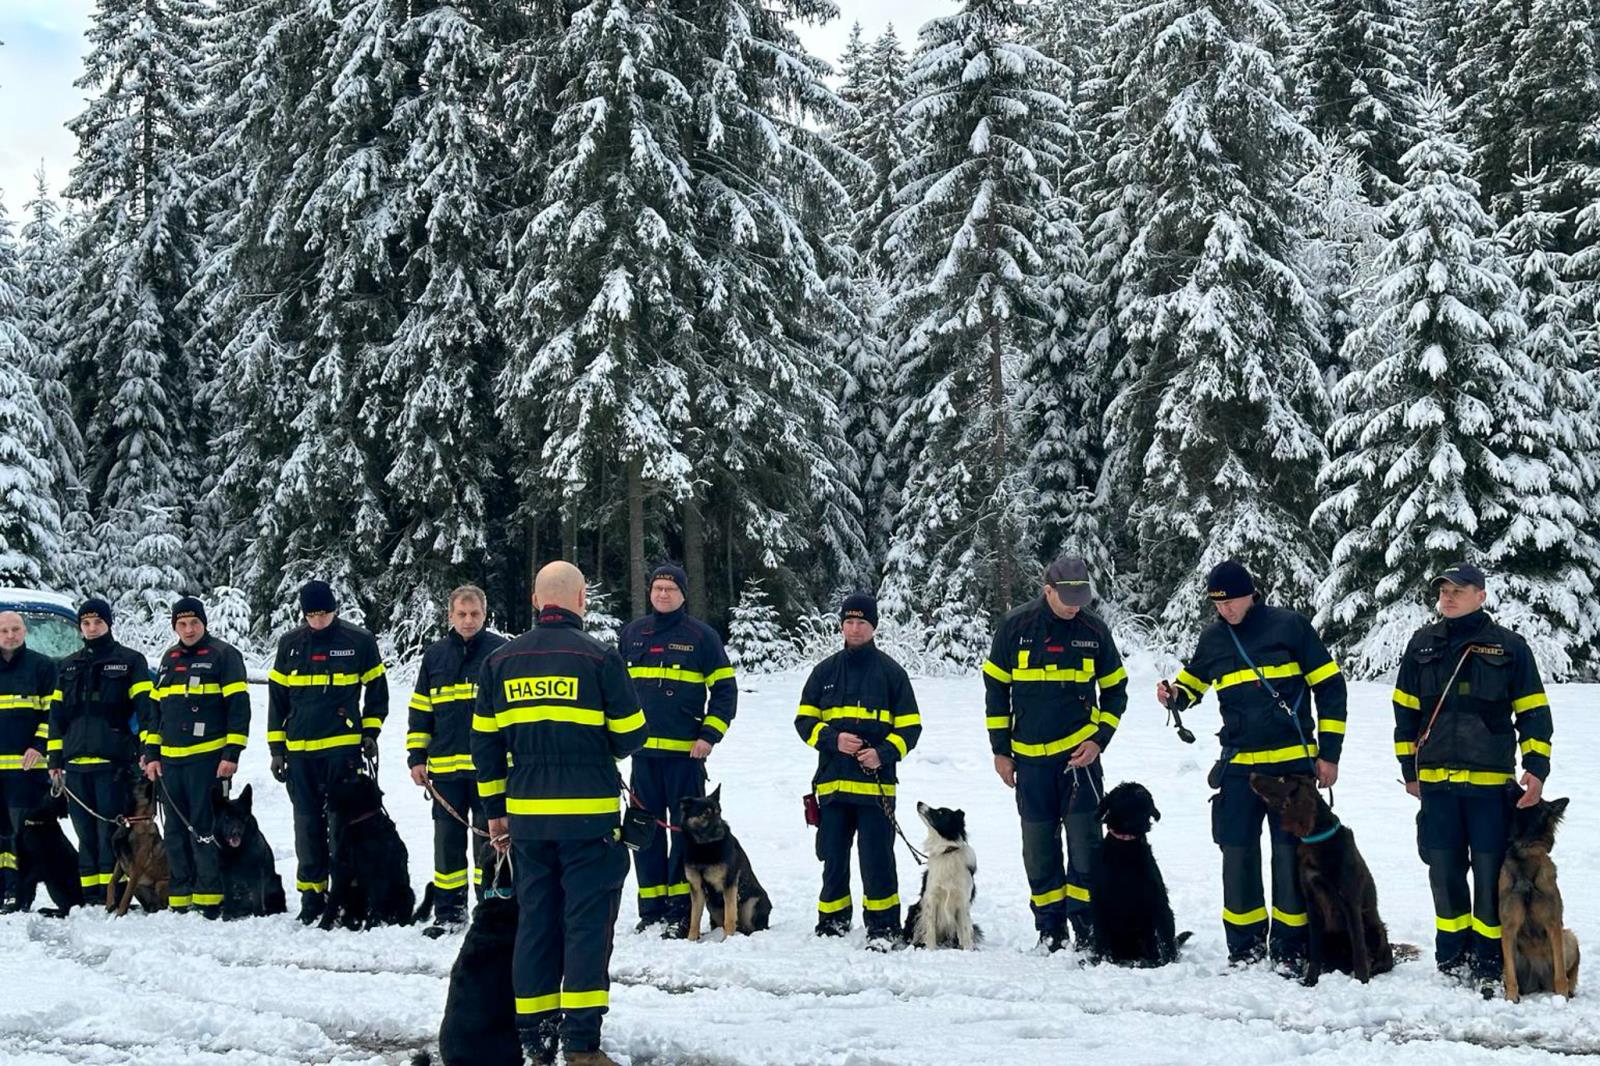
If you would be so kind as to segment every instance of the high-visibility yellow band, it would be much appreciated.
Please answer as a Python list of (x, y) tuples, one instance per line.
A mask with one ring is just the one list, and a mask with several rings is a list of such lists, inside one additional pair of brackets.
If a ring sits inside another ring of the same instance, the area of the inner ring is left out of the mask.
[(147, 694), (153, 690), (153, 685), (149, 680), (135, 682), (129, 688), (128, 693), (130, 697), (135, 697)]
[(365, 671), (361, 676), (361, 683), (368, 684), (380, 677), (385, 675), (386, 671), (384, 664), (380, 663)]
[(1303, 927), (1308, 925), (1308, 914), (1304, 912), (1296, 913), (1285, 912), (1274, 906), (1271, 910), (1271, 915), (1274, 922), (1293, 927)]
[(1222, 912), (1223, 920), (1230, 925), (1244, 926), (1262, 923), (1267, 921), (1268, 914), (1265, 907), (1260, 907), (1244, 912), (1235, 912), (1224, 908)]
[(406, 737), (406, 745), (407, 749), (426, 749), (429, 745), (432, 738), (432, 734), (427, 732), (409, 732)]
[(1395, 743), (1394, 748), (1396, 756), (1407, 756), (1416, 755), (1417, 747), (1414, 742), (1406, 741)]
[(301, 674), (297, 671), (286, 674), (274, 670), (269, 672), (269, 681), (275, 682), (286, 687), (343, 687), (354, 686), (362, 683), (362, 675), (354, 673), (331, 673)]
[(193, 904), (197, 906), (220, 906), (225, 898), (222, 894), (215, 894), (194, 892), (191, 897)]
[(817, 908), (819, 912), (826, 914), (836, 913), (849, 909), (852, 901), (850, 895), (833, 900), (819, 901)]
[(382, 719), (375, 717), (362, 717), (361, 724), (362, 729), (381, 730), (383, 723)]
[(1186, 670), (1180, 670), (1175, 679), (1175, 683), (1185, 688), (1194, 699), (1198, 700), (1210, 687), (1209, 683), (1197, 677)]
[(1552, 749), (1550, 743), (1546, 741), (1531, 738), (1522, 742), (1519, 747), (1522, 754), (1538, 754), (1546, 756), (1552, 756)]
[(1274, 749), (1249, 752), (1239, 752), (1229, 761), (1234, 764), (1251, 765), (1259, 765), (1291, 761), (1315, 757), (1318, 753), (1318, 746), (1314, 743)]
[(209, 753), (218, 751), (230, 744), (238, 744), (238, 740), (231, 736), (223, 736), (197, 744), (184, 746), (168, 745), (162, 745), (159, 750), (162, 758), (179, 758)]
[(289, 739), (285, 741), (288, 750), (292, 752), (312, 752), (350, 746), (359, 746), (362, 738), (359, 734), (348, 734), (339, 736), (309, 740)]
[(1219, 691), (1241, 684), (1258, 682), (1262, 676), (1268, 679), (1281, 679), (1300, 676), (1302, 672), (1301, 666), (1297, 661), (1283, 664), (1263, 666), (1258, 669), (1244, 669), (1227, 673), (1214, 681), (1214, 687)]
[(1011, 672), (1012, 683), (1088, 683), (1094, 679), (1094, 664), (1092, 659), (1083, 659), (1081, 668), (1064, 668), (1051, 664), (1041, 668), (1017, 668)]
[(732, 680), (735, 676), (735, 672), (732, 666), (726, 666), (713, 671), (706, 676), (706, 684), (709, 686), (724, 680)]
[(1012, 740), (1012, 749), (1014, 754), (1032, 757), (1046, 757), (1064, 752), (1076, 747), (1084, 741), (1093, 737), (1098, 730), (1096, 724), (1092, 722), (1066, 737), (1043, 744), (1030, 744)]
[(645, 739), (644, 748), (649, 749), (682, 752), (692, 751), (695, 741), (653, 737)]
[[(62, 751), (64, 747), (64, 740), (58, 738), (49, 740), (47, 746), (47, 752), (53, 752)], [(78, 760), (72, 760), (75, 762)]]
[(863, 782), (840, 780), (819, 783), (815, 787), (815, 792), (819, 797), (835, 793), (841, 793), (872, 796), (894, 796), (896, 786), (892, 784), (879, 784), (871, 782)]
[(637, 710), (633, 713), (622, 718), (607, 718), (606, 725), (609, 732), (616, 733), (630, 733), (645, 727), (646, 720), (642, 710)]
[(1098, 688), (1104, 690), (1126, 681), (1128, 676), (1126, 668), (1120, 666), (1110, 673), (1097, 679)]
[(1392, 694), (1392, 702), (1398, 706), (1413, 710), (1420, 710), (1421, 706), (1419, 697), (1409, 694), (1395, 687)]
[(306, 892), (326, 892), (329, 885), (328, 881), (325, 879), (320, 881), (311, 881), (297, 880), (296, 885), (297, 891)]
[(1458, 916), (1448, 917), (1436, 915), (1436, 929), (1445, 932), (1462, 932), (1471, 928), (1473, 918), (1470, 914), (1463, 914)]
[(1010, 716), (989, 716), (985, 718), (985, 727), (990, 730), (999, 729), (1009, 729), (1011, 722)]
[[(601, 727), (607, 723), (604, 710), (556, 705), (529, 705), (531, 706), (512, 707), (499, 711), (491, 719), (474, 714), (473, 725), (475, 730), (489, 732), (520, 724), (545, 723), (561, 723)], [(494, 725), (481, 728), (479, 723), (493, 721)]]
[(410, 710), (417, 711), (423, 713), (433, 713), (432, 701), (427, 697), (419, 693), (412, 695), (408, 705)]
[[(89, 756), (77, 756), (67, 762), (69, 766), (109, 765), (110, 760), (102, 758)], [(61, 742), (56, 741), (51, 741), (52, 746)]]
[(177, 910), (188, 908), (191, 904), (191, 895), (183, 895), (175, 894), (169, 896), (168, 904), (170, 909)]
[(535, 1014), (556, 1011), (561, 1008), (561, 996), (559, 992), (533, 997), (515, 997), (516, 1013), (520, 1015)]
[(895, 729), (900, 729), (912, 726), (919, 726), (921, 723), (920, 713), (912, 713), (903, 715), (894, 715), (892, 721), (892, 727)]
[(435, 871), (433, 877), (433, 883), (435, 887), (444, 890), (451, 890), (465, 887), (468, 880), (468, 871), (463, 869), (458, 871), (443, 872)]
[(810, 734), (806, 739), (806, 743), (815, 748), (818, 744), (821, 735), (826, 727), (824, 723), (819, 722), (815, 726)]
[(477, 785), (477, 790), (480, 797), (488, 797), (505, 794), (506, 788), (506, 778), (488, 781), (478, 780)]
[(238, 681), (225, 684), (221, 689), (221, 694), (225, 697), (231, 697), (231, 696), (248, 692), (248, 682), (244, 681)]
[(1498, 940), (1502, 938), (1502, 925), (1489, 925), (1473, 915), (1471, 922), (1471, 927), (1473, 932), (1485, 938)]
[(729, 723), (719, 717), (712, 715), (706, 715), (703, 720), (702, 724), (712, 729), (720, 735), (725, 735), (729, 727)]
[(1010, 684), (1012, 680), (1012, 674), (990, 660), (986, 660), (982, 667), (982, 673), (1004, 684)]
[(431, 774), (449, 774), (476, 771), (470, 754), (461, 755), (428, 757), (427, 768)]
[(867, 911), (881, 911), (891, 909), (900, 905), (900, 900), (897, 893), (883, 898), (863, 898), (863, 909)]
[(1091, 900), (1091, 892), (1087, 887), (1071, 884), (1067, 884), (1057, 888), (1043, 893), (1030, 895), (1030, 902), (1033, 906), (1040, 907), (1046, 906), (1072, 899), (1087, 902)]
[(506, 809), (509, 814), (528, 816), (578, 816), (615, 815), (618, 810), (618, 797), (614, 795), (602, 797), (576, 798), (506, 798)]
[(1120, 717), (1116, 715), (1097, 709), (1092, 716), (1092, 721), (1109, 726), (1114, 730), (1120, 726)]
[(267, 733), (267, 739), (269, 743), (281, 742), (285, 742), (287, 738), (285, 730), (269, 730)]
[(1521, 714), (1538, 708), (1550, 706), (1547, 693), (1540, 692), (1517, 699), (1512, 702), (1512, 709), (1514, 713)]
[(1325, 718), (1319, 720), (1318, 726), (1319, 732), (1327, 734), (1338, 734), (1342, 735), (1346, 733), (1346, 720), (1338, 719)]
[(629, 673), (632, 678), (643, 680), (668, 680), (696, 684), (708, 684), (708, 678), (704, 673), (676, 667), (664, 666), (629, 666)]
[(822, 718), (822, 711), (818, 708), (811, 705), (801, 704), (797, 710), (797, 717), (801, 717)]
[(1315, 686), (1328, 679), (1340, 673), (1340, 668), (1336, 662), (1331, 661), (1315, 669), (1306, 674), (1306, 683), (1311, 686)]
[(1438, 768), (1428, 768), (1419, 770), (1419, 779), (1425, 783), (1439, 783), (1462, 784), (1485, 786), (1499, 786), (1512, 781), (1514, 777), (1511, 773), (1475, 771), (1466, 769)]
[(904, 739), (896, 733), (891, 732), (886, 736), (886, 740), (897, 749), (902, 759), (908, 756), (908, 747)]

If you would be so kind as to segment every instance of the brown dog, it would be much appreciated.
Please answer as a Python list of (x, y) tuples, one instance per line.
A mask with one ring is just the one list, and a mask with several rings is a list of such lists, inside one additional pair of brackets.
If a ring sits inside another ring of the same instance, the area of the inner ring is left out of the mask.
[(1318, 793), (1313, 779), (1308, 776), (1274, 777), (1252, 773), (1251, 786), (1286, 831), (1301, 839), (1296, 851), (1296, 866), (1308, 911), (1308, 956), (1304, 984), (1315, 985), (1321, 973), (1333, 970), (1348, 973), (1363, 983), (1394, 968), (1395, 954), (1379, 914), (1376, 888), (1369, 870), (1357, 848), (1353, 832), (1342, 825)]
[[(167, 908), (170, 876), (167, 854), (155, 818), (154, 784), (141, 777), (133, 787), (133, 812), (127, 816), (128, 824), (117, 829), (112, 837), (116, 863), (112, 882), (106, 888), (106, 907), (121, 916), (126, 914), (135, 896), (144, 912), (152, 912)], [(116, 883), (119, 878), (126, 878), (120, 900), (116, 899)]]
[(1577, 990), (1580, 944), (1571, 930), (1563, 928), (1563, 902), (1557, 883), (1555, 864), (1550, 857), (1556, 830), (1569, 803), (1568, 797), (1552, 801), (1543, 801), (1527, 808), (1514, 809), (1508, 848), (1499, 879), (1499, 912), (1502, 929), (1503, 976), (1506, 999), (1517, 1003), (1523, 993), (1552, 992), (1570, 998)]

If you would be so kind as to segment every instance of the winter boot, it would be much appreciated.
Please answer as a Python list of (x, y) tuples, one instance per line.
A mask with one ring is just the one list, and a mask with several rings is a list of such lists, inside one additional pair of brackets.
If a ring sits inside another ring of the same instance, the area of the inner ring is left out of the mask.
[(837, 918), (820, 918), (816, 926), (815, 934), (820, 937), (842, 937), (848, 935), (850, 928), (850, 924), (848, 920)]
[(302, 905), (297, 919), (301, 924), (308, 925), (316, 923), (322, 916), (326, 902), (325, 894), (321, 892), (309, 891), (302, 893)]
[(548, 1022), (535, 1028), (518, 1030), (523, 1050), (523, 1059), (525, 1066), (553, 1066), (557, 1061), (559, 1045), (559, 1024), (554, 1022)]
[(1042, 952), (1049, 954), (1053, 954), (1069, 946), (1066, 931), (1053, 929), (1041, 931), (1035, 949), (1036, 953)]
[(1068, 915), (1075, 950), (1082, 952), (1091, 951), (1093, 941), (1092, 922), (1090, 915), (1084, 911)]
[(565, 1053), (565, 1060), (566, 1066), (619, 1066), (616, 1061), (604, 1052), (599, 1050), (590, 1051), (569, 1051)]

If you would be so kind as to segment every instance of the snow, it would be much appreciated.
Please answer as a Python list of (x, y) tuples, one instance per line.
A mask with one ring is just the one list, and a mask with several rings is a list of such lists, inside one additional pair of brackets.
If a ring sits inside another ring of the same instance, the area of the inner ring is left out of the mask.
[[(982, 723), (982, 687), (976, 676), (916, 681), (926, 730), (901, 772), (902, 809), (918, 800), (964, 807), (980, 863), (975, 917), (988, 938), (977, 953), (909, 951), (883, 956), (863, 951), (860, 928), (844, 943), (812, 937), (820, 870), (800, 808), (815, 756), (794, 736), (792, 716), (803, 674), (741, 677), (741, 714), (708, 766), (732, 822), (774, 902), (773, 929), (753, 937), (691, 944), (635, 935), (631, 876), (619, 920), (605, 1048), (623, 1064), (833, 1064), (857, 1066), (963, 1061), (1021, 1064), (1103, 1059), (1118, 1063), (1273, 1064), (1316, 1057), (1319, 1063), (1523, 1063), (1600, 1050), (1600, 1002), (1587, 989), (1570, 1003), (1546, 996), (1487, 1002), (1436, 975), (1431, 964), (1432, 909), (1412, 830), (1415, 804), (1398, 785), (1387, 684), (1355, 683), (1336, 805), (1377, 876), (1382, 911), (1394, 940), (1422, 946), (1423, 956), (1365, 987), (1337, 974), (1308, 990), (1263, 970), (1228, 972), (1220, 927), (1219, 859), (1209, 837), (1204, 774), (1216, 752), (1209, 735), (1191, 748), (1179, 743), (1148, 695), (1157, 676), (1150, 661), (1134, 656), (1131, 707), (1107, 756), (1108, 782), (1137, 778), (1152, 789), (1163, 815), (1152, 838), (1182, 928), (1196, 933), (1178, 964), (1155, 972), (1083, 967), (1072, 953), (1036, 957), (1013, 800), (993, 774)], [(86, 910), (60, 922), (32, 915), (0, 917), (0, 1059), (15, 1066), (65, 1062), (195, 1064), (399, 1063), (434, 1039), (457, 941), (428, 941), (415, 929), (323, 933), (282, 917), (221, 925), (165, 914), (112, 920)], [(1581, 754), (1600, 742), (1600, 685), (1552, 688), (1557, 727), (1551, 793), (1576, 801), (1558, 848), (1569, 923), (1583, 940), (1600, 926), (1600, 894), (1583, 890), (1600, 876), (1600, 850), (1592, 846), (1600, 785)], [(430, 874), (429, 809), (405, 777), (403, 710), (411, 676), (396, 670), (391, 719), (384, 732), (382, 778), (420, 889)], [(286, 880), (294, 876), (289, 803), (266, 771), (265, 692), (257, 689), (253, 738), (240, 767)], [(916, 899), (919, 873), (899, 851), (902, 903)], [(1208, 700), (1187, 722), (1202, 735), (1212, 728), (1215, 703)]]

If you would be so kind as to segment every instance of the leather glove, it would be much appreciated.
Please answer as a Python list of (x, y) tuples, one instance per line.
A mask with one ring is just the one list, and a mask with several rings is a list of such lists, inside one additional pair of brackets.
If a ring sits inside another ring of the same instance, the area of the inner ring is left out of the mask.
[(270, 772), (275, 779), (280, 782), (287, 782), (288, 772), (286, 756), (281, 754), (271, 756), (270, 767)]
[(360, 747), (363, 756), (368, 760), (376, 760), (378, 756), (378, 745), (377, 738), (368, 736), (362, 738)]

